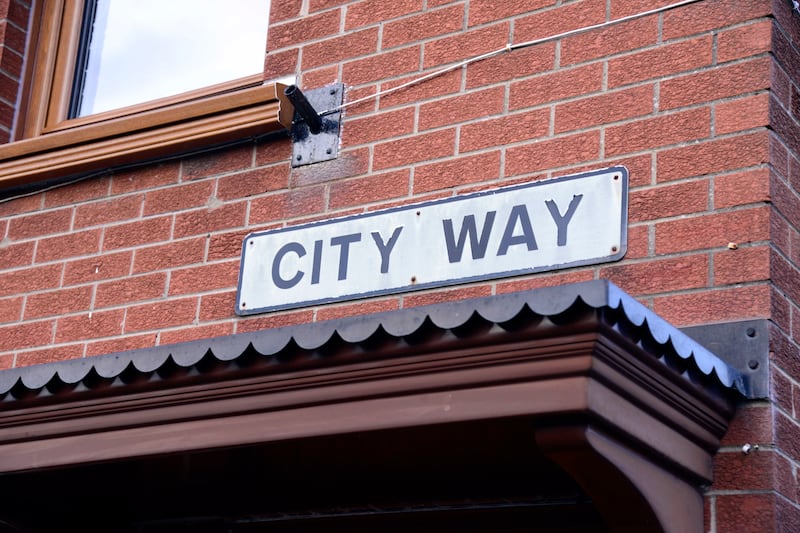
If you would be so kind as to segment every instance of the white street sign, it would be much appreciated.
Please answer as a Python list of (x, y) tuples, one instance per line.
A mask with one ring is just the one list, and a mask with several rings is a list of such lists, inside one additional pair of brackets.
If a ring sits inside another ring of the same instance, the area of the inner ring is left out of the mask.
[(252, 234), (244, 239), (236, 307), (237, 314), (244, 315), (366, 297), (620, 260), (626, 251), (628, 172), (623, 166), (606, 169), (336, 219)]

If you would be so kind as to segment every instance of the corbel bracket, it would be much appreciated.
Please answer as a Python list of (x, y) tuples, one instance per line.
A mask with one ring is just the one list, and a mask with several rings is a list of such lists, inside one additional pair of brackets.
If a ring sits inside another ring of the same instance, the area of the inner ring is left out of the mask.
[(344, 88), (343, 84), (339, 83), (302, 92), (295, 84), (285, 88), (284, 95), (293, 108), (293, 117), (290, 129), (293, 143), (292, 166), (296, 167), (334, 159), (338, 156), (340, 140), (340, 131), (341, 111), (327, 112), (321, 115), (319, 110), (336, 110), (342, 105)]

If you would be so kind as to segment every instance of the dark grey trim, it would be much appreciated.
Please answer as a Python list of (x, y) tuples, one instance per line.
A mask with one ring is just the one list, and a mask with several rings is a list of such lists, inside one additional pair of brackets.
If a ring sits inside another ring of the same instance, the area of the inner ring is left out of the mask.
[(750, 379), (648, 309), (610, 282), (599, 280), (588, 282), (362, 316), (247, 333), (81, 359), (0, 371), (0, 398), (3, 403), (75, 392), (128, 387), (157, 382), (179, 382), (206, 378), (218, 380), (245, 367), (254, 365), (281, 366), (316, 360), (343, 344), (379, 350), (386, 341), (401, 341), (406, 346), (413, 346), (420, 338), (432, 335), (449, 336), (460, 343), (479, 342), (501, 335), (508, 335), (546, 320), (557, 326), (579, 322), (586, 312), (596, 313), (605, 325), (630, 342), (643, 346), (645, 351), (686, 379), (702, 387), (735, 391), (748, 398), (755, 397)]

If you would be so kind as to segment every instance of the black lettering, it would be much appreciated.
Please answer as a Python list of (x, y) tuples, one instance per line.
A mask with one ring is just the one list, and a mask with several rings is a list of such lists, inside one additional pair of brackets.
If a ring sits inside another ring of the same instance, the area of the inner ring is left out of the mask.
[(321, 263), (321, 259), (323, 240), (316, 240), (314, 244), (314, 248), (311, 280), (311, 284), (318, 284), (320, 280)]
[(557, 246), (565, 246), (567, 243), (567, 227), (577, 208), (581, 200), (583, 195), (579, 194), (580, 195), (574, 195), (569, 205), (566, 213), (562, 216), (554, 200), (548, 200), (545, 202), (550, 213), (558, 229), (557, 238)]
[[(509, 247), (515, 245), (523, 244), (527, 245), (528, 251), (538, 250), (537, 244), (526, 206), (524, 205), (514, 205), (512, 209), (502, 238), (497, 252), (497, 256), (506, 255)], [(522, 234), (518, 235), (514, 234), (518, 221), (521, 226)]]
[(469, 236), (472, 254), (473, 259), (479, 259), (484, 257), (496, 212), (491, 210), (486, 216), (480, 238), (478, 238), (476, 224), (474, 215), (468, 215), (464, 217), (457, 243), (455, 240), (452, 220), (448, 219), (442, 220), (449, 262), (452, 263), (460, 262), (462, 257), (467, 236)]
[(361, 240), (361, 233), (357, 234), (351, 234), (339, 236), (331, 238), (331, 246), (340, 246), (340, 255), (338, 273), (338, 280), (343, 280), (347, 278), (347, 270), (349, 258), (349, 247), (351, 243), (358, 242)]
[(274, 285), (281, 289), (288, 289), (293, 287), (299, 283), (305, 273), (300, 270), (292, 277), (288, 279), (282, 278), (280, 274), (280, 265), (283, 258), (286, 254), (292, 252), (297, 254), (301, 259), (306, 253), (304, 248), (300, 243), (294, 242), (290, 242), (281, 247), (275, 255), (272, 266), (272, 278)]
[(382, 236), (379, 232), (371, 232), (371, 234), (381, 255), (381, 273), (387, 273), (389, 268), (390, 255), (403, 228), (403, 225), (395, 228), (388, 242), (389, 243), (384, 243)]

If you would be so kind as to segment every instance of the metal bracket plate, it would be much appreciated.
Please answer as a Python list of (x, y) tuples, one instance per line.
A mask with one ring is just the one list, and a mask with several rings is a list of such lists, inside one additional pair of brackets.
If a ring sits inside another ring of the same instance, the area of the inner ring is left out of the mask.
[(749, 380), (753, 398), (769, 398), (769, 342), (768, 321), (764, 319), (742, 321), (681, 328), (681, 331), (702, 345), (732, 367), (740, 371), (745, 378)]
[[(312, 134), (308, 126), (297, 113), (295, 113), (291, 130), (293, 145), (292, 166), (296, 167), (334, 159), (338, 156), (340, 140), (340, 131), (341, 111), (321, 117), (323, 121), (322, 131), (317, 134)], [(309, 102), (318, 113), (337, 108), (343, 103), (344, 84), (336, 83), (325, 87), (309, 90), (303, 92)]]

